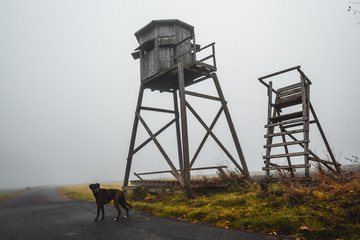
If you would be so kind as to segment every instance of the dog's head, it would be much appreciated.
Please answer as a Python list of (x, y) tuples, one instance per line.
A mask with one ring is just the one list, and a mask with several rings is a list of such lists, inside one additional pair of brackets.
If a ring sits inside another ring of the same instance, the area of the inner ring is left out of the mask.
[(96, 184), (90, 184), (89, 187), (92, 191), (94, 196), (98, 194), (100, 191), (100, 184), (98, 183), (94, 183)]

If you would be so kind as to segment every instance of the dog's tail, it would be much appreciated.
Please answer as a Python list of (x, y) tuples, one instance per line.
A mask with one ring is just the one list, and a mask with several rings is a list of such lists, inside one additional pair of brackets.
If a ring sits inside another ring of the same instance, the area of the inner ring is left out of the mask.
[(133, 208), (130, 204), (129, 205), (125, 199), (124, 203), (130, 208)]

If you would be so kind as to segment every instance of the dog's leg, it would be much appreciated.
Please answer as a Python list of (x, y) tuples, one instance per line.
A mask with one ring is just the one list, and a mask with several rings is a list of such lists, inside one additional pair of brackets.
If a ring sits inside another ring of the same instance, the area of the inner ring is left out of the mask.
[(126, 210), (126, 214), (125, 218), (128, 218), (129, 216), (129, 210), (126, 205), (125, 202), (126, 201), (120, 201), (121, 206)]
[(104, 205), (101, 205), (102, 217), (101, 219), (104, 219), (104, 214), (105, 216), (104, 209)]
[(98, 221), (97, 220), (99, 216), (100, 210), (100, 205), (97, 205), (97, 213), (95, 219), (94, 217), (94, 221)]
[(119, 219), (121, 212), (119, 205), (119, 202), (118, 201), (114, 201), (114, 206), (117, 211), (117, 217), (113, 219), (116, 221)]

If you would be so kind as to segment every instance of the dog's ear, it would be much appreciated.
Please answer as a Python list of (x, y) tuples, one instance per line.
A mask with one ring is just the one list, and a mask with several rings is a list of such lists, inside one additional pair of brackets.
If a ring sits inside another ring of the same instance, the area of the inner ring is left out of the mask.
[(94, 184), (96, 187), (100, 188), (100, 184), (98, 183)]

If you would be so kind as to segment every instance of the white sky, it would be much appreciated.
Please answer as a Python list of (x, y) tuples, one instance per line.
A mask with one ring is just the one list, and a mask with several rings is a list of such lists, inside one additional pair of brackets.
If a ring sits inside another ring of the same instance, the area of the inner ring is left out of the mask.
[[(349, 1), (274, 0), (242, 1), (181, 1), (173, 2), (156, 0), (150, 1), (104, 1), (0, 0), (0, 188), (31, 186), (47, 184), (64, 184), (113, 181), (123, 181), (124, 173), (139, 86), (139, 61), (134, 61), (130, 53), (138, 46), (134, 33), (152, 20), (163, 19), (179, 19), (195, 27), (196, 42), (203, 45), (216, 41), (217, 73), (250, 171), (261, 171), (265, 129), (267, 107), (266, 88), (257, 81), (258, 77), (287, 68), (299, 65), (312, 81), (311, 99), (329, 142), (337, 155), (360, 156), (359, 136), (360, 98), (360, 25), (356, 25), (355, 16), (348, 12)], [(144, 152), (134, 156), (132, 172), (137, 172), (169, 169), (154, 145), (149, 145)], [(223, 153), (210, 144), (198, 166), (219, 165), (226, 161)], [(311, 148), (321, 155), (326, 149), (312, 128)], [(147, 92), (145, 100), (148, 105), (167, 102)], [(158, 117), (148, 116), (149, 125), (156, 131), (156, 125), (149, 124)], [(203, 133), (199, 134), (191, 127), (191, 133), (202, 139)], [(220, 132), (227, 130), (224, 122), (219, 125)], [(173, 143), (166, 137), (161, 137), (162, 142)], [(168, 155), (176, 154), (170, 147)], [(342, 156), (340, 163), (347, 163)]]

